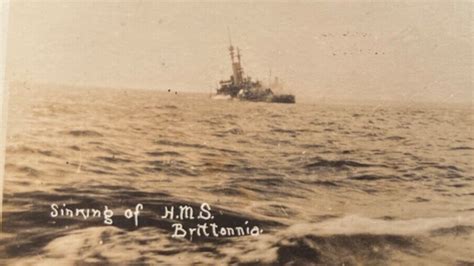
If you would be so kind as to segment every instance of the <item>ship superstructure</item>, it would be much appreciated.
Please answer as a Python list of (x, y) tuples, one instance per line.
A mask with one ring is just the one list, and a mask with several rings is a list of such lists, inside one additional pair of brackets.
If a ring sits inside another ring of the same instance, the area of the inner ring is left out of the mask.
[(218, 95), (225, 95), (242, 100), (248, 101), (263, 102), (291, 103), (295, 103), (295, 96), (290, 94), (275, 94), (271, 88), (264, 87), (259, 80), (254, 81), (249, 77), (244, 76), (244, 71), (242, 67), (240, 50), (238, 47), (234, 47), (231, 42), (229, 49), (232, 66), (232, 74), (229, 80), (220, 81), (219, 83), (220, 87), (216, 90)]

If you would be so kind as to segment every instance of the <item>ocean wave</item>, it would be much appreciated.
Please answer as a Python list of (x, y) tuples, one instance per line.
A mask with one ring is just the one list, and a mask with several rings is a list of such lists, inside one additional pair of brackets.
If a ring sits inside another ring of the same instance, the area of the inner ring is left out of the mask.
[(367, 163), (363, 163), (355, 161), (349, 160), (328, 160), (320, 158), (313, 159), (313, 161), (315, 161), (304, 165), (304, 167), (308, 169), (315, 168), (331, 168), (342, 169), (346, 169), (350, 167), (362, 168), (380, 166)]
[(351, 176), (347, 178), (353, 180), (358, 180), (369, 181), (386, 179), (390, 180), (394, 180), (401, 179), (397, 176), (389, 175), (376, 175), (364, 174), (366, 175), (363, 175)]
[(356, 234), (354, 235), (340, 235), (322, 236), (308, 235), (297, 238), (291, 238), (278, 245), (277, 252), (278, 256), (275, 262), (281, 265), (357, 265), (362, 261), (366, 264), (375, 264), (373, 265), (387, 264), (391, 256), (394, 251), (406, 253), (410, 255), (417, 255), (423, 251), (422, 246), (416, 238), (394, 235), (384, 235)]
[(96, 131), (92, 130), (71, 130), (64, 133), (66, 133), (73, 136), (78, 137), (102, 137), (104, 136), (100, 133)]
[(459, 146), (455, 147), (449, 149), (451, 150), (474, 150), (474, 148), (466, 146)]

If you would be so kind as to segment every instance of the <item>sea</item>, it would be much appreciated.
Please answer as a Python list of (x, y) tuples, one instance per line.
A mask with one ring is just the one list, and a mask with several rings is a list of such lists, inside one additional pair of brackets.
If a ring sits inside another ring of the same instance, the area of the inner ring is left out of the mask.
[[(329, 102), (304, 102), (296, 96), (297, 104), (275, 104), (212, 99), (209, 94), (127, 89), (79, 88), (68, 86), (32, 86), (19, 84), (9, 90), (0, 261), (2, 265), (339, 265), (474, 265), (474, 119), (472, 105), (400, 103), (379, 102), (338, 104)], [(87, 209), (96, 211), (90, 216), (85, 215)]]

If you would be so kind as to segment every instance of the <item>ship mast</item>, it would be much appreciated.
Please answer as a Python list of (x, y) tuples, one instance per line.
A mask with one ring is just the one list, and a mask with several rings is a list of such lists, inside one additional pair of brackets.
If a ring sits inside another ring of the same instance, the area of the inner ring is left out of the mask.
[(232, 41), (230, 31), (228, 26), (227, 28), (228, 32), (229, 44), (229, 50), (232, 64), (233, 62), (234, 64), (234, 48), (232, 44)]
[(238, 47), (236, 47), (237, 51), (237, 62), (235, 59), (234, 48), (232, 44), (232, 41), (230, 31), (228, 27), (227, 30), (228, 28), (229, 46), (229, 51), (231, 59), (233, 74), (233, 83), (238, 86), (242, 84), (243, 80), (243, 71), (241, 65), (241, 58), (240, 51)]

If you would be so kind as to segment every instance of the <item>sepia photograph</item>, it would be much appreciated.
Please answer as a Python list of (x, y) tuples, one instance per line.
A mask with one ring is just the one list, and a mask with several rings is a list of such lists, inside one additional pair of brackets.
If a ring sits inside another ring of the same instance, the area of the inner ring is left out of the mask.
[(474, 216), (473, 1), (368, 1), (362, 0), (310, 1), (271, 1), (33, 0), (2, 0), (0, 13), (1, 141), (1, 198), (0, 265), (404, 265), (474, 265)]

